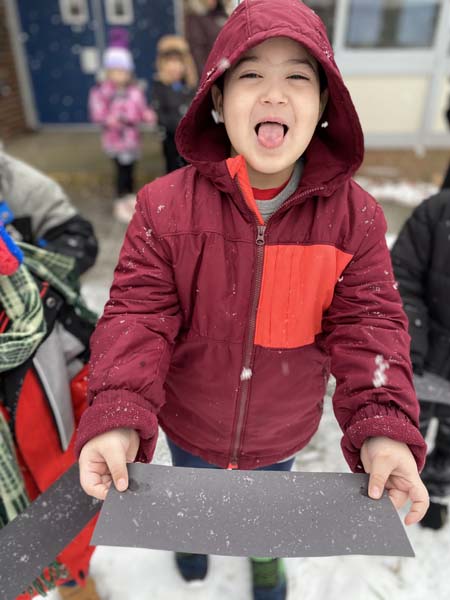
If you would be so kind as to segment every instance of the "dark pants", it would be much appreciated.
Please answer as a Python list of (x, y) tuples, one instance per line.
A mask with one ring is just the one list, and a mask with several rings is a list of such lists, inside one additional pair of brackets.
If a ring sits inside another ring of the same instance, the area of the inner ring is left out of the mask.
[(112, 159), (115, 165), (116, 171), (116, 193), (119, 198), (128, 194), (133, 194), (134, 190), (134, 172), (135, 162), (127, 164), (122, 164), (116, 159)]
[[(213, 468), (218, 469), (219, 467), (205, 461), (200, 457), (193, 455), (177, 446), (174, 442), (167, 437), (168, 444), (172, 458), (172, 462), (174, 466), (197, 468)], [(254, 469), (254, 470), (271, 471), (290, 471), (293, 465), (295, 457), (286, 461)]]
[(435, 403), (421, 402), (421, 409), (419, 425), (422, 435), (426, 435), (431, 420), (434, 416), (438, 421), (438, 427), (434, 443), (434, 449), (427, 457), (425, 467), (422, 473), (422, 478), (431, 496), (436, 497), (444, 497), (450, 494), (450, 407), (443, 404)]
[(169, 173), (173, 171), (186, 165), (186, 161), (179, 155), (175, 142), (175, 137), (174, 133), (166, 132), (165, 137), (163, 141), (163, 152), (165, 160), (166, 166), (166, 173)]
[(437, 418), (438, 422), (438, 427), (434, 447), (437, 451), (450, 457), (450, 406), (444, 404), (427, 402), (420, 402), (421, 407), (419, 424), (422, 435), (426, 435), (430, 422), (433, 417)]
[(445, 173), (443, 182), (441, 186), (441, 190), (445, 190), (450, 188), (450, 162)]
[[(172, 458), (172, 462), (174, 466), (197, 468), (221, 468), (205, 461), (198, 456), (193, 455), (177, 446), (173, 441), (168, 438), (167, 439)], [(290, 471), (295, 459), (295, 457), (286, 461), (254, 469), (254, 470), (271, 471)]]

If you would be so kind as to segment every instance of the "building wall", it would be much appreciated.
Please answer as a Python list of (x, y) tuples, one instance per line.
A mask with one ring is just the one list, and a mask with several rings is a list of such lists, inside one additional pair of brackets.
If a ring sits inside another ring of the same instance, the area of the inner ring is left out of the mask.
[[(336, 59), (360, 115), (367, 147), (416, 148), (449, 148), (450, 132), (445, 116), (450, 97), (450, 59), (448, 25), (450, 21), (450, 0), (405, 0), (395, 3), (372, 3), (367, 0), (303, 0), (323, 18), (334, 46)], [(80, 36), (80, 27), (68, 28), (55, 43), (45, 38), (55, 34), (59, 8), (70, 1), (51, 0), (35, 3), (28, 0), (0, 0), (0, 137), (8, 137), (26, 129), (26, 122), (31, 128), (52, 123), (85, 125), (88, 117), (62, 118), (69, 111), (63, 110), (53, 118), (46, 118), (42, 106), (49, 109), (52, 102), (59, 102), (56, 93), (50, 93), (51, 81), (46, 87), (40, 74), (50, 74), (58, 68), (37, 69), (48, 45), (62, 47), (62, 42), (67, 42), (69, 34)], [(135, 49), (137, 64), (145, 56), (143, 64), (138, 67), (138, 77), (150, 75), (149, 67), (154, 59), (146, 46), (150, 35), (158, 37), (161, 33), (153, 26), (149, 28), (136, 11), (160, 4), (164, 6), (150, 22), (156, 24), (168, 10), (177, 30), (181, 30), (183, 8), (188, 0), (129, 0), (135, 7), (137, 27), (145, 42), (140, 42)], [(65, 102), (81, 95), (82, 87), (77, 82), (76, 91), (64, 92), (60, 84), (57, 91)], [(76, 80), (65, 63), (63, 54), (59, 48), (56, 59), (65, 67), (60, 71), (71, 83)], [(10, 25), (14, 25), (14, 58), (5, 17), (5, 4), (9, 7)], [(72, 47), (87, 51), (97, 50), (96, 42), (74, 43)], [(383, 18), (387, 25), (371, 40), (370, 36), (376, 30), (377, 16)], [(86, 0), (86, 6), (103, 6), (108, 0)], [(402, 21), (400, 8), (409, 6), (409, 20)], [(54, 4), (49, 24), (44, 22), (46, 10)], [(418, 44), (409, 46), (405, 41), (412, 34)], [(79, 76), (90, 76), (83, 69), (78, 66)], [(225, 0), (232, 8), (239, 0)], [(28, 20), (24, 18), (30, 11), (34, 14)]]
[(361, 121), (365, 134), (395, 134), (414, 133), (421, 128), (422, 116), (425, 106), (429, 81), (425, 76), (392, 76), (373, 75), (346, 77), (345, 79)]
[(4, 3), (0, 0), (0, 139), (6, 139), (23, 132), (27, 131), (27, 126), (22, 102), (14, 59), (12, 51), (9, 31), (7, 25)]

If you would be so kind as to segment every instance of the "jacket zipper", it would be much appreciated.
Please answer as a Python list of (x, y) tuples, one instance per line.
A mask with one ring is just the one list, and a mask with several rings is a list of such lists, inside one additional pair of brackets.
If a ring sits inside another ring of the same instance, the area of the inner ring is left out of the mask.
[(241, 386), (238, 417), (236, 427), (232, 449), (231, 459), (227, 469), (238, 469), (238, 453), (243, 426), (243, 423), (247, 405), (251, 375), (251, 369), (253, 350), (253, 341), (256, 324), (256, 316), (262, 280), (265, 238), (266, 225), (257, 225), (255, 281), (254, 283), (249, 325), (245, 348), (243, 367), (241, 371)]
[[(252, 375), (251, 367), (253, 354), (254, 338), (254, 334), (256, 326), (256, 316), (262, 282), (262, 278), (264, 257), (265, 235), (266, 229), (273, 216), (273, 214), (266, 225), (257, 225), (255, 283), (254, 283), (249, 325), (245, 348), (243, 367), (241, 371), (241, 386), (239, 402), (238, 417), (234, 435), (231, 455), (227, 470), (239, 469), (238, 461), (239, 449), (240, 445), (245, 413), (247, 407), (250, 383)], [(317, 187), (304, 192), (298, 197), (302, 197), (323, 190), (323, 187)]]

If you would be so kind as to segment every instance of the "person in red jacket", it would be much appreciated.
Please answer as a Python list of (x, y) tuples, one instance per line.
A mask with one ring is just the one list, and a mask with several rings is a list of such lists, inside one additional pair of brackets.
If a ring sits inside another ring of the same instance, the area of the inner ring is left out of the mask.
[[(335, 376), (334, 411), (344, 434), (341, 445), (351, 470), (369, 473), (369, 495), (378, 499), (385, 488), (397, 508), (411, 501), (405, 524), (417, 523), (428, 508), (428, 495), (419, 475), (427, 448), (418, 428), (419, 405), (413, 388), (407, 325), (385, 240), (386, 224), (379, 204), (351, 178), (363, 158), (363, 137), (356, 111), (337, 67), (322, 21), (299, 0), (244, 0), (232, 14), (216, 40), (192, 104), (177, 129), (177, 148), (190, 165), (154, 181), (142, 189), (120, 255), (111, 293), (91, 343), (90, 405), (82, 418), (77, 438), (82, 485), (87, 493), (103, 499), (112, 481), (120, 492), (128, 487), (126, 461), (151, 461), (160, 425), (167, 435), (175, 464), (239, 469), (290, 468), (289, 459), (307, 445), (319, 425), (329, 373)], [(287, 586), (278, 560), (253, 563), (254, 598), (285, 599)], [(207, 562), (200, 557), (192, 571), (204, 576)], [(182, 574), (191, 577), (185, 557), (178, 557)]]

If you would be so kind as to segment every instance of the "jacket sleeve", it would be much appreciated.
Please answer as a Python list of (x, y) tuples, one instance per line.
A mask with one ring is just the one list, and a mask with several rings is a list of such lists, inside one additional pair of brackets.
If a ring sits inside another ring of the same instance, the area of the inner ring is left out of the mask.
[(60, 253), (75, 258), (77, 271), (78, 275), (81, 275), (94, 265), (98, 251), (98, 243), (91, 223), (80, 215), (76, 215), (59, 225), (47, 230), (43, 239), (45, 243), (45, 248), (51, 251)]
[(105, 86), (100, 84), (95, 86), (90, 90), (88, 102), (89, 113), (91, 121), (97, 124), (104, 125), (110, 115), (110, 106), (111, 100), (105, 92)]
[(411, 336), (411, 358), (413, 365), (419, 372), (423, 370), (424, 362), (428, 352), (429, 316), (426, 299), (426, 288), (428, 267), (430, 259), (432, 246), (432, 237), (434, 226), (430, 221), (427, 214), (427, 203), (425, 202), (418, 207), (404, 225), (392, 250), (392, 260), (395, 275), (399, 285), (399, 289), (409, 322), (409, 332)]
[(164, 383), (170, 363), (173, 345), (181, 324), (181, 315), (171, 263), (170, 251), (159, 237), (151, 222), (146, 201), (147, 192), (145, 187), (139, 194), (135, 214), (129, 226), (121, 252), (110, 293), (110, 298), (105, 307), (104, 312), (91, 339), (91, 356), (88, 395), (89, 406), (81, 419), (76, 442), (76, 450), (78, 454), (86, 442), (95, 436), (119, 427), (133, 428), (138, 432), (141, 440), (137, 461), (151, 461), (155, 447), (158, 431), (157, 415), (165, 400)]
[(60, 185), (44, 174), (29, 165), (3, 153), (0, 159), (0, 177), (3, 172), (5, 182), (1, 190), (11, 209), (16, 219), (29, 218), (31, 222), (31, 242), (42, 245), (49, 250), (74, 257), (77, 263), (78, 273), (81, 274), (94, 264), (97, 253), (97, 241), (91, 224), (77, 212), (71, 201)]
[(336, 389), (333, 399), (334, 412), (344, 434), (341, 444), (346, 460), (353, 471), (364, 471), (360, 459), (360, 448), (368, 437), (385, 436), (408, 444), (415, 457), (419, 470), (423, 467), (426, 451), (426, 445), (418, 429), (419, 406), (412, 383), (412, 373), (409, 355), (409, 336), (407, 332), (407, 322), (393, 275), (389, 252), (385, 241), (386, 225), (381, 209), (377, 206), (362, 242), (336, 286), (333, 301), (324, 318), (323, 329), (326, 336), (325, 343), (331, 359), (331, 370), (336, 379)]

